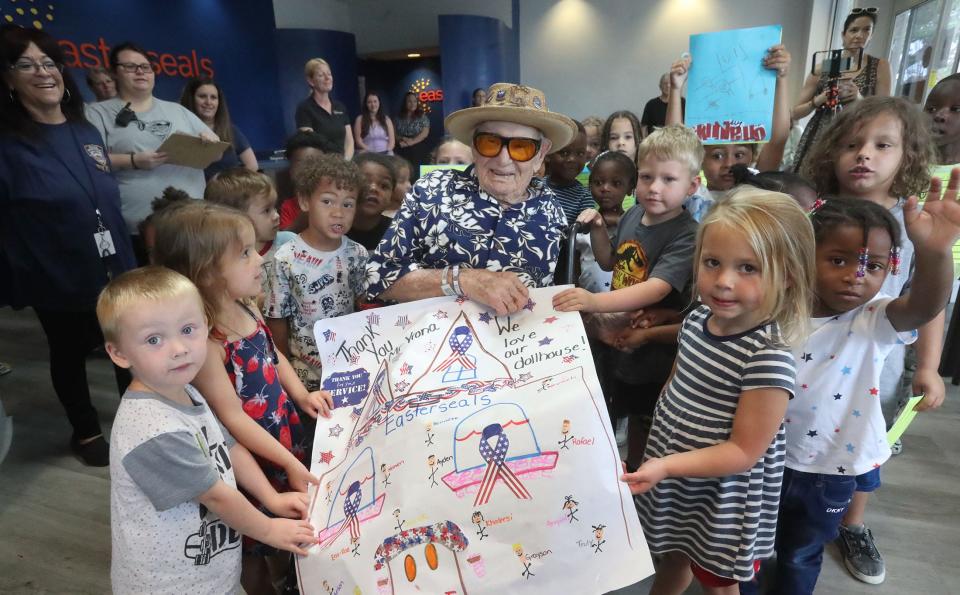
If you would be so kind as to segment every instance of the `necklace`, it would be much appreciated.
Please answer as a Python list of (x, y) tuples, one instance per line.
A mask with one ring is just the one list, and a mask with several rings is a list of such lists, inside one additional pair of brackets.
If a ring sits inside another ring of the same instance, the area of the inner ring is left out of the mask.
[[(219, 326), (228, 331), (238, 336), (241, 342), (245, 342), (249, 345), (254, 348), (254, 350), (260, 354), (262, 361), (266, 362), (268, 361), (274, 365), (278, 365), (278, 359), (273, 354), (268, 343), (268, 348), (271, 352), (269, 355), (252, 341), (247, 339), (247, 337), (229, 326), (220, 322)], [(259, 321), (256, 321), (257, 330), (259, 330)], [(268, 342), (271, 340), (267, 337)]]

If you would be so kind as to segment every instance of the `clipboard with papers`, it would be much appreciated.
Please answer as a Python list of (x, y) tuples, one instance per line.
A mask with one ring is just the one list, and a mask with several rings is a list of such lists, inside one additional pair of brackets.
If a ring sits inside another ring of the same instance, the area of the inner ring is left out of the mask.
[(214, 162), (221, 158), (226, 149), (230, 147), (229, 143), (220, 141), (216, 142), (207, 142), (199, 137), (178, 132), (175, 132), (168, 136), (156, 151), (166, 153), (167, 159), (166, 163), (199, 169), (204, 169)]

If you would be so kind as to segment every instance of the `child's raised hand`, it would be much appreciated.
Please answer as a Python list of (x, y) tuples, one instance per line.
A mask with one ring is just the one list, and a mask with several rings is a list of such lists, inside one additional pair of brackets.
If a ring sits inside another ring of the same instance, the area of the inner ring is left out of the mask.
[(782, 43), (769, 48), (763, 60), (763, 66), (768, 69), (777, 71), (777, 77), (782, 78), (786, 77), (789, 71), (791, 56)]
[(576, 311), (591, 312), (595, 310), (596, 306), (596, 299), (594, 294), (581, 288), (573, 288), (562, 291), (554, 296), (552, 302), (554, 308), (559, 311), (563, 312)]
[(957, 198), (960, 194), (960, 168), (953, 168), (947, 187), (942, 190), (942, 181), (936, 177), (932, 178), (927, 198), (921, 210), (918, 205), (918, 199), (915, 195), (910, 197), (904, 207), (904, 222), (910, 239), (918, 249), (936, 252), (950, 252), (960, 235), (960, 203)]
[(285, 468), (290, 486), (296, 491), (306, 493), (309, 484), (319, 485), (319, 479), (315, 476), (300, 462), (296, 460), (296, 464)]
[(321, 390), (307, 393), (306, 396), (296, 400), (297, 406), (314, 418), (321, 416), (325, 418), (329, 418), (334, 407), (333, 398), (329, 392)]
[(692, 57), (687, 55), (672, 63), (670, 70), (670, 78), (671, 88), (678, 90), (682, 88), (687, 79), (688, 74), (692, 63)]
[(590, 208), (582, 211), (578, 216), (576, 221), (586, 228), (591, 226), (598, 227), (604, 227), (604, 221), (602, 215), (595, 209)]
[(665, 464), (661, 458), (652, 458), (645, 461), (634, 473), (625, 473), (621, 476), (620, 480), (628, 484), (631, 493), (635, 495), (644, 493), (652, 489), (655, 485), (668, 476)]
[(305, 518), (309, 502), (309, 497), (305, 492), (289, 492), (277, 493), (263, 504), (273, 513), (281, 517), (300, 519)]
[(312, 526), (307, 521), (282, 518), (271, 518), (269, 522), (268, 530), (262, 541), (268, 545), (304, 556), (308, 555), (307, 549), (301, 546), (311, 546), (319, 542)]

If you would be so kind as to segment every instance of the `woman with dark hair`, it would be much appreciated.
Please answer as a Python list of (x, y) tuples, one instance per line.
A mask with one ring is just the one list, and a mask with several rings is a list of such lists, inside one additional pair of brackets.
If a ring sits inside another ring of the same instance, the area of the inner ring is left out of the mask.
[(393, 154), (395, 143), (395, 134), (393, 124), (390, 118), (385, 115), (379, 96), (375, 93), (369, 91), (365, 97), (361, 115), (356, 118), (354, 125), (354, 135), (356, 148), (361, 151), (383, 154)]
[(428, 148), (424, 142), (430, 131), (430, 123), (421, 106), (417, 94), (408, 91), (404, 96), (403, 102), (395, 125), (396, 133), (396, 153), (408, 160), (416, 168), (423, 163), (427, 155)]
[[(73, 429), (70, 447), (89, 466), (107, 466), (109, 451), (90, 397), (85, 368), (85, 358), (104, 341), (94, 312), (97, 295), (109, 279), (136, 265), (120, 209), (120, 197), (100, 133), (84, 119), (83, 102), (78, 87), (64, 67), (64, 56), (55, 39), (45, 32), (12, 26), (0, 27), (0, 236), (0, 303), (16, 308), (33, 307), (46, 335), (50, 351), (50, 370), (53, 387)], [(118, 386), (124, 390), (130, 376), (118, 370)]]
[(472, 92), (471, 99), (471, 107), (479, 107), (483, 105), (485, 101), (486, 95), (486, 90), (481, 87), (476, 89)]
[(109, 63), (116, 80), (118, 95), (112, 99), (88, 105), (86, 113), (88, 119), (100, 132), (106, 145), (111, 168), (119, 183), (122, 211), (139, 263), (146, 264), (147, 255), (138, 231), (138, 224), (150, 214), (152, 201), (161, 195), (166, 187), (172, 186), (184, 191), (193, 198), (202, 198), (206, 185), (203, 170), (166, 163), (167, 155), (157, 151), (170, 134), (180, 132), (214, 142), (220, 139), (194, 113), (177, 103), (157, 99), (153, 95), (155, 83), (155, 66), (142, 48), (129, 41), (113, 46), (109, 54)]
[(868, 96), (889, 96), (891, 88), (891, 68), (888, 61), (867, 54), (865, 49), (872, 37), (877, 20), (877, 8), (854, 8), (844, 21), (842, 39), (844, 56), (856, 58), (862, 53), (859, 70), (841, 74), (838, 90), (838, 105), (830, 105), (828, 72), (818, 72), (808, 76), (800, 93), (799, 101), (792, 110), (791, 117), (795, 122), (815, 112), (806, 126), (794, 154), (794, 160), (790, 169), (794, 173), (800, 173), (812, 147), (835, 115), (843, 106)]
[(195, 78), (188, 81), (180, 97), (180, 104), (195, 114), (223, 141), (231, 144), (220, 159), (209, 166), (204, 170), (205, 179), (209, 180), (220, 171), (241, 166), (252, 171), (257, 171), (259, 166), (253, 150), (245, 135), (232, 123), (226, 99), (219, 84), (208, 78)]

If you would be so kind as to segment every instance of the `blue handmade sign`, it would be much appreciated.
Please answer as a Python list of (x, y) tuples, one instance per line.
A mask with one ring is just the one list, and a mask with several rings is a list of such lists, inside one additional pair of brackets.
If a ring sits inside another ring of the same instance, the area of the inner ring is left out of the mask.
[(732, 144), (766, 142), (771, 134), (776, 72), (764, 68), (762, 62), (767, 50), (772, 46), (780, 43), (782, 31), (780, 25), (775, 25), (692, 35), (690, 39), (690, 51), (694, 59), (689, 74), (685, 119), (686, 125), (694, 129), (704, 144)]
[(322, 388), (332, 394), (335, 407), (354, 406), (360, 403), (367, 395), (369, 387), (369, 373), (366, 369), (360, 368), (332, 374), (323, 381)]

